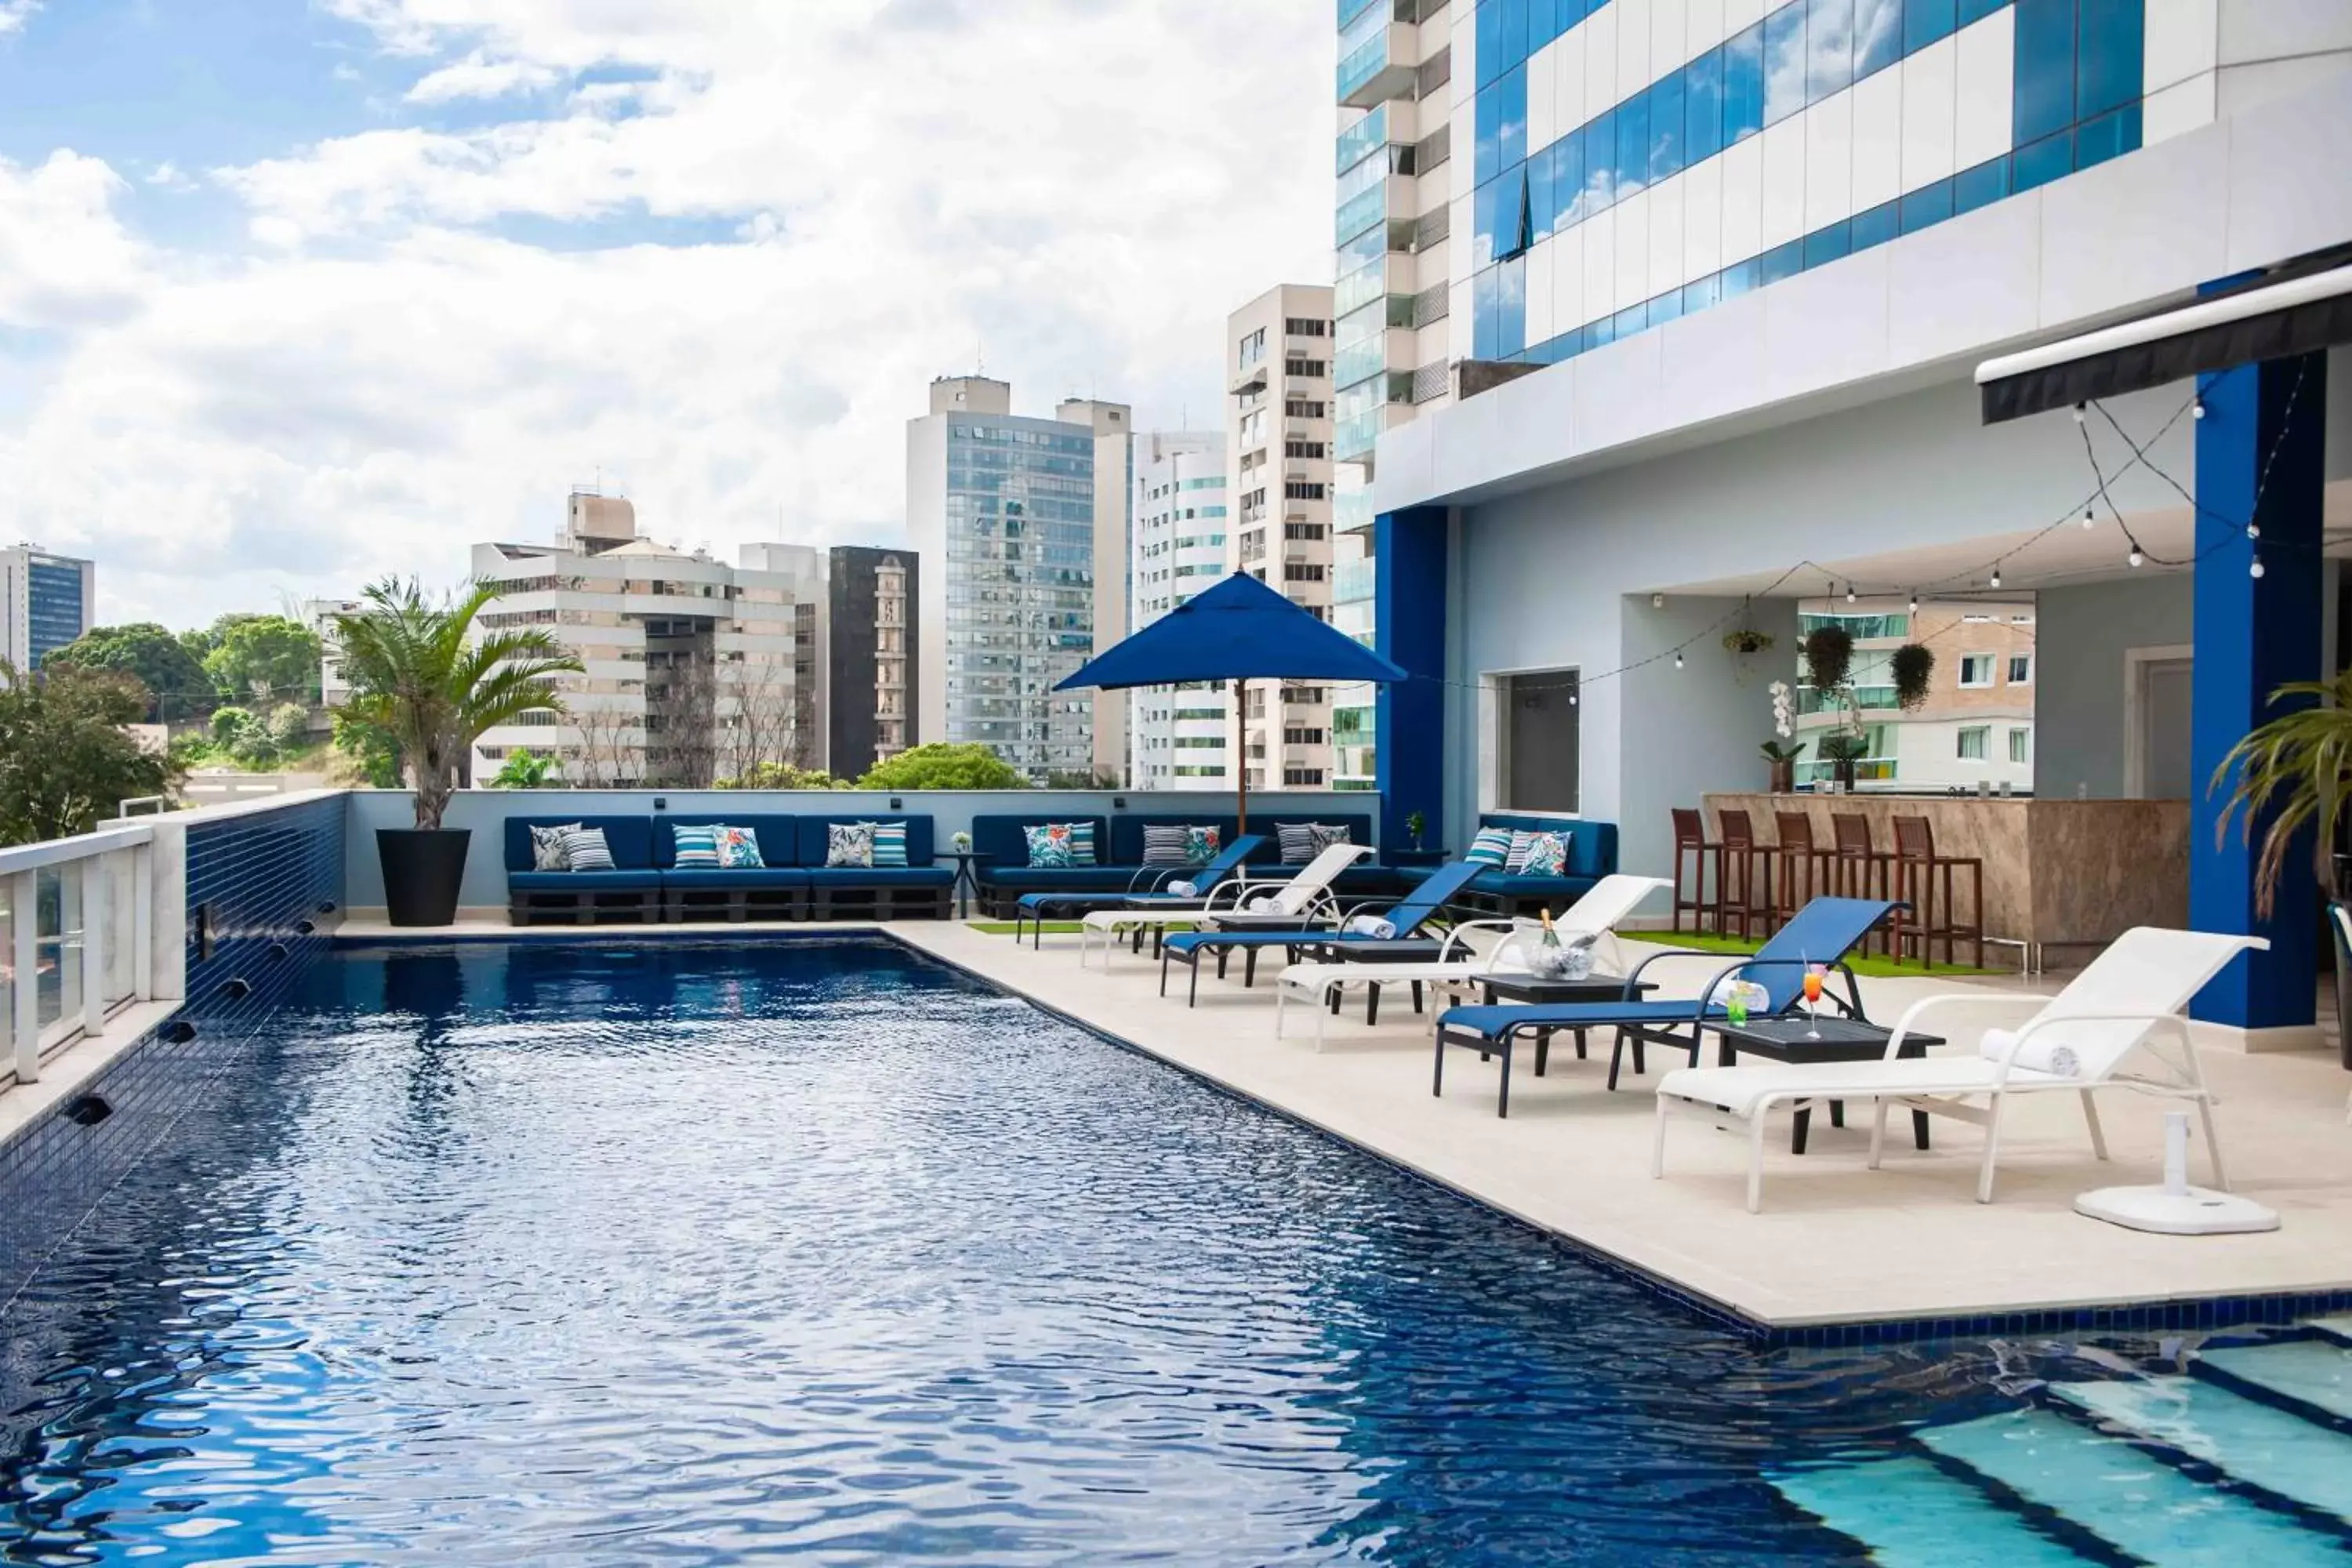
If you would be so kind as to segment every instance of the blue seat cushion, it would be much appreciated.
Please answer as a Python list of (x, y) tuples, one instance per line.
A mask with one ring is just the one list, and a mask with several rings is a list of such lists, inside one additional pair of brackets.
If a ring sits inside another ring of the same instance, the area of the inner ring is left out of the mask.
[(617, 870), (652, 869), (654, 863), (654, 837), (652, 818), (645, 816), (574, 815), (508, 818), (504, 826), (504, 861), (509, 873), (535, 874), (530, 837), (531, 826), (574, 824), (603, 830)]
[(805, 868), (799, 873), (812, 887), (831, 889), (950, 887), (954, 879), (953, 867), (864, 868)]
[(664, 886), (673, 889), (721, 891), (743, 889), (796, 888), (808, 886), (808, 870), (798, 868), (670, 868), (662, 873)]
[(509, 872), (508, 879), (509, 889), (513, 892), (551, 893), (614, 892), (659, 889), (662, 876), (649, 868), (625, 870), (566, 872)]
[[(1508, 1029), (1536, 1027), (1595, 1027), (1618, 1023), (1662, 1026), (1693, 1020), (1697, 1005), (1695, 999), (1674, 1001), (1600, 1002), (1528, 1005), (1482, 1005), (1453, 1007), (1440, 1016), (1439, 1026), (1489, 1038), (1499, 1038)], [(1711, 1016), (1723, 1017), (1720, 1009), (1710, 1009)]]
[[(1465, 889), (1467, 893), (1525, 900), (1548, 899), (1563, 905), (1590, 890), (1599, 879), (1595, 876), (1536, 877), (1487, 869), (1474, 879)], [(1433, 875), (1435, 868), (1419, 866), (1393, 868), (1393, 875), (1409, 886), (1417, 886)]]
[(1330, 943), (1375, 942), (1380, 939), (1363, 936), (1346, 936), (1328, 929), (1275, 932), (1191, 932), (1170, 937), (1165, 946), (1181, 952), (1223, 948), (1268, 947)]
[(982, 886), (999, 891), (1012, 890), (1122, 892), (1137, 880), (1135, 868), (1031, 868), (1024, 866), (1005, 870), (992, 869), (977, 873), (975, 880)]

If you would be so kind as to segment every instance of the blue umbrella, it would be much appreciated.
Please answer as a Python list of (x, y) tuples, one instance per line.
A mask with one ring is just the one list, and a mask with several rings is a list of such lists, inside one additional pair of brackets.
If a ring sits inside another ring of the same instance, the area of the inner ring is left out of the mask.
[[(1252, 679), (1317, 679), (1339, 682), (1390, 682), (1406, 680), (1408, 672), (1246, 574), (1235, 573), (1111, 647), (1055, 685), (1055, 690), (1080, 688), (1114, 689), (1224, 680), (1234, 681), (1236, 721), (1245, 709), (1246, 683)], [(1245, 763), (1236, 755), (1240, 826), (1246, 831), (1247, 789)]]

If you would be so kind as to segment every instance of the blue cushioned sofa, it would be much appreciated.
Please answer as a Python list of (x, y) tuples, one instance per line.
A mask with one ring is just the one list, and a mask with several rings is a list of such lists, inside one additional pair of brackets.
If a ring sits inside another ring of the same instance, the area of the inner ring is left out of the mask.
[[(815, 816), (701, 813), (645, 817), (566, 816), (508, 819), (503, 835), (511, 922), (515, 924), (817, 919), (949, 914), (953, 868), (933, 865), (933, 823), (929, 816)], [(674, 828), (719, 821), (753, 830), (765, 865), (759, 868), (679, 868), (676, 864)], [(535, 871), (530, 827), (572, 823), (604, 829), (617, 868), (612, 872)], [(906, 868), (825, 867), (831, 826), (863, 821), (906, 824), (908, 864)]]
[[(1589, 819), (1513, 814), (1484, 814), (1476, 826), (1570, 834), (1565, 874), (1555, 878), (1509, 874), (1497, 868), (1481, 872), (1457, 899), (1461, 903), (1513, 916), (1549, 908), (1556, 913), (1592, 887), (1600, 879), (1618, 871), (1618, 831), (1616, 824)], [(1400, 873), (1412, 884), (1426, 879), (1433, 868), (1408, 867)]]
[[(1039, 892), (1102, 893), (1150, 890), (1161, 882), (1181, 878), (1184, 868), (1143, 865), (1144, 829), (1148, 826), (1198, 826), (1216, 827), (1222, 843), (1230, 843), (1238, 832), (1238, 819), (1231, 816), (1120, 816), (1108, 819), (1040, 811), (1033, 814), (975, 816), (972, 827), (976, 885), (983, 911), (994, 918), (1011, 918), (1022, 895)], [(1099, 863), (1090, 868), (1038, 868), (1028, 866), (1025, 828), (1051, 822), (1092, 822)], [(1325, 814), (1316, 817), (1253, 816), (1249, 829), (1267, 841), (1245, 864), (1251, 875), (1278, 877), (1288, 874), (1280, 858), (1279, 827), (1309, 823), (1348, 826), (1353, 842), (1371, 842), (1371, 819), (1368, 814)], [(1358, 865), (1342, 873), (1336, 889), (1342, 897), (1370, 896), (1396, 889), (1396, 872), (1384, 867)]]

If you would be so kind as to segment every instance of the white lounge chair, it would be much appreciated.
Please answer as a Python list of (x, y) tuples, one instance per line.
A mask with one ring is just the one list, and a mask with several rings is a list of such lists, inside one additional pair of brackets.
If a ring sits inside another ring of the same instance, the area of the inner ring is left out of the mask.
[[(1667, 1119), (1677, 1112), (1717, 1122), (1727, 1115), (1749, 1123), (1748, 1210), (1759, 1210), (1766, 1117), (1775, 1109), (1812, 1101), (1874, 1100), (1870, 1167), (1881, 1164), (1887, 1110), (1894, 1104), (1982, 1125), (1986, 1131), (1977, 1196), (1991, 1202), (2003, 1100), (2011, 1094), (2063, 1090), (2080, 1094), (2095, 1156), (2107, 1158), (2093, 1091), (2112, 1088), (2197, 1103), (2217, 1190), (2228, 1190), (2208, 1091), (2181, 1008), (2239, 952), (2268, 947), (2263, 938), (2136, 927), (2126, 931), (2054, 996), (1985, 991), (1939, 994), (1914, 1003), (1897, 1020), (1882, 1059), (1860, 1062), (1686, 1068), (1668, 1072), (1658, 1086), (1654, 1177), (1663, 1177)], [(1900, 1046), (1924, 1014), (1948, 1004), (2030, 1004), (2036, 1011), (2011, 1036), (1991, 1031), (1977, 1052), (1901, 1058)], [(2126, 1060), (2143, 1048), (2163, 1076), (2123, 1072)], [(2179, 1060), (2169, 1059), (2156, 1047), (2158, 1036), (2179, 1044)]]
[(1188, 909), (1140, 906), (1090, 910), (1081, 921), (1079, 955), (1082, 967), (1097, 932), (1103, 937), (1104, 969), (1110, 967), (1111, 954), (1121, 935), (1178, 924), (1192, 930), (1216, 927), (1219, 916), (1242, 916), (1264, 900), (1265, 914), (1281, 917), (1281, 922), (1303, 923), (1337, 910), (1330, 888), (1341, 870), (1374, 851), (1370, 845), (1333, 844), (1286, 879), (1276, 880), (1248, 876), (1247, 870), (1217, 885), (1202, 904)]
[[(1528, 973), (1531, 932), (1517, 921), (1497, 920), (1461, 922), (1451, 929), (1436, 960), (1420, 963), (1306, 963), (1288, 965), (1276, 979), (1276, 1035), (1282, 1038), (1286, 1003), (1294, 994), (1311, 1004), (1316, 1019), (1316, 1050), (1322, 1050), (1328, 1009), (1351, 987), (1423, 983), (1446, 991), (1476, 992), (1481, 978), (1494, 973)], [(1598, 966), (1602, 973), (1623, 973), (1625, 966), (1613, 928), (1654, 892), (1672, 886), (1664, 879), (1617, 874), (1602, 878), (1554, 921), (1562, 936), (1591, 935), (1596, 937), (1596, 958), (1605, 944), (1606, 961)]]

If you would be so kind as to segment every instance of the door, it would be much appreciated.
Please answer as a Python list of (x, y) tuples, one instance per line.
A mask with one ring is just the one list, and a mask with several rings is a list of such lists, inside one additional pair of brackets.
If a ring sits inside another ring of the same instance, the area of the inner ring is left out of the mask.
[(2148, 661), (2141, 667), (2139, 737), (2141, 743), (2138, 796), (2154, 799), (2190, 799), (2194, 791), (2190, 747), (2191, 662), (2184, 658)]
[(1576, 671), (1565, 670), (1514, 675), (1498, 681), (1504, 721), (1505, 791), (1500, 805), (1507, 810), (1571, 812), (1579, 810), (1580, 763)]

